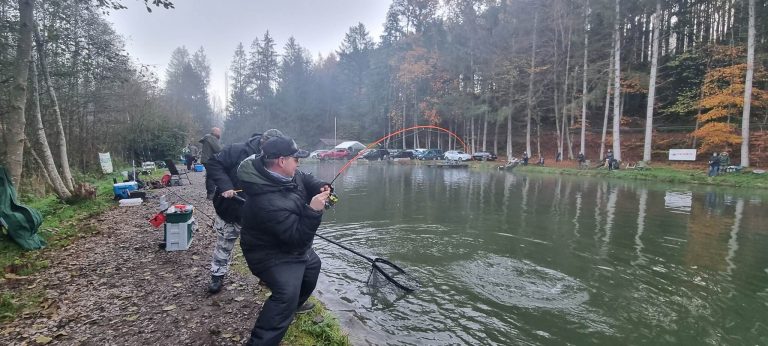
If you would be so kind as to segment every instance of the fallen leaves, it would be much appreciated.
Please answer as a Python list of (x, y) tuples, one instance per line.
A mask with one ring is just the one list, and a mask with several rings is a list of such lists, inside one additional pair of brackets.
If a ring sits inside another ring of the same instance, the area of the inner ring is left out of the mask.
[(38, 344), (44, 345), (50, 343), (53, 339), (50, 337), (49, 337), (41, 335), (35, 338), (35, 342)]
[[(253, 308), (254, 292), (259, 289), (253, 276), (230, 272), (231, 290), (227, 289), (215, 296), (209, 295), (206, 290), (210, 275), (208, 262), (217, 236), (212, 232), (196, 232), (194, 245), (187, 251), (169, 252), (159, 250), (156, 245), (163, 237), (162, 232), (136, 232), (149, 230), (145, 217), (155, 214), (153, 203), (147, 203), (145, 216), (138, 209), (132, 209), (130, 214), (123, 209), (113, 209), (100, 216), (98, 224), (102, 234), (73, 242), (70, 246), (46, 253), (44, 259), (52, 265), (28, 277), (20, 275), (23, 271), (0, 272), (0, 281), (16, 289), (24, 290), (31, 287), (40, 292), (36, 305), (0, 327), (0, 345), (110, 344), (117, 340), (124, 344), (193, 344), (197, 341), (204, 344), (210, 339), (200, 339), (199, 332), (210, 328), (211, 337), (221, 337), (221, 333), (229, 334), (217, 342), (223, 344), (242, 344), (257, 315)], [(213, 213), (211, 204), (206, 200), (201, 177), (191, 188), (177, 189), (178, 193), (202, 210)]]

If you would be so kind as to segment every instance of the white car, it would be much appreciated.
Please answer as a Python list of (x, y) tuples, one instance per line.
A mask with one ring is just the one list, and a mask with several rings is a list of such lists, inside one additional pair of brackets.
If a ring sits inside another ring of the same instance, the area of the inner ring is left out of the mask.
[(471, 160), (471, 155), (468, 154), (462, 151), (450, 150), (452, 151), (449, 151), (445, 152), (444, 156), (446, 160), (459, 161), (466, 161)]
[(311, 152), (309, 156), (309, 158), (318, 159), (318, 155), (326, 152), (330, 150), (316, 150), (312, 152)]

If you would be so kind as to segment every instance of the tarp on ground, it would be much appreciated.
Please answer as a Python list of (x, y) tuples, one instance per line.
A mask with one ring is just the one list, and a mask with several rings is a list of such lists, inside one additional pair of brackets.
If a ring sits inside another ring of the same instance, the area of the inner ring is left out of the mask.
[(16, 192), (11, 180), (3, 166), (0, 166), (0, 217), (2, 226), (7, 229), (9, 236), (24, 249), (29, 250), (40, 249), (46, 246), (46, 242), (36, 233), (42, 222), (42, 215), (36, 210), (22, 205), (17, 201)]

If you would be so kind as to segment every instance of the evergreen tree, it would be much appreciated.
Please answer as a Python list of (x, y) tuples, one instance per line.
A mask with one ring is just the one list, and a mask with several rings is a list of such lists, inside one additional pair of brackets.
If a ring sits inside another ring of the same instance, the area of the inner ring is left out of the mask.
[(165, 92), (170, 102), (191, 117), (197, 134), (203, 133), (212, 126), (212, 110), (208, 97), (207, 87), (210, 71), (204, 51), (200, 48), (191, 58), (187, 49), (182, 46), (173, 51), (166, 73), (166, 81)]

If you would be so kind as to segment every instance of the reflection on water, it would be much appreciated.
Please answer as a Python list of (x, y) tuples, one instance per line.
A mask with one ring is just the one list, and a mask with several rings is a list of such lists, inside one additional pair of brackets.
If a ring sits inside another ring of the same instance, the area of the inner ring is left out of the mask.
[(689, 214), (691, 210), (692, 202), (692, 192), (683, 192), (667, 191), (664, 198), (665, 202), (665, 207), (673, 212), (676, 212), (685, 214)]
[[(768, 217), (762, 209), (767, 196), (761, 192), (550, 176), (522, 175), (506, 172), (448, 169), (377, 162), (356, 164), (337, 180), (336, 190), (342, 201), (325, 216), (320, 232), (369, 256), (389, 259), (419, 278), (423, 285), (418, 293), (405, 295), (366, 287), (370, 264), (318, 239), (315, 246), (324, 263), (318, 296), (339, 316), (356, 344), (428, 345), (527, 344), (768, 344), (768, 325), (765, 318), (768, 300)], [(334, 176), (340, 165), (324, 163), (301, 166), (326, 180)]]

